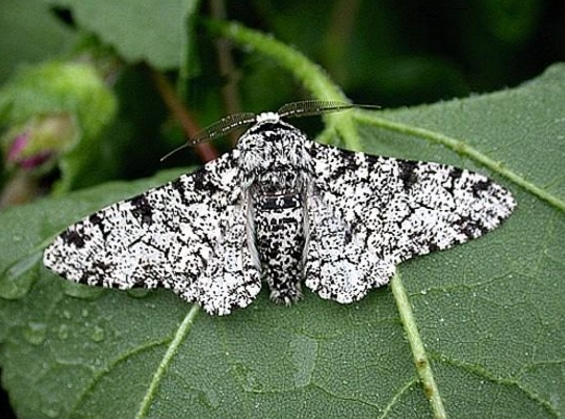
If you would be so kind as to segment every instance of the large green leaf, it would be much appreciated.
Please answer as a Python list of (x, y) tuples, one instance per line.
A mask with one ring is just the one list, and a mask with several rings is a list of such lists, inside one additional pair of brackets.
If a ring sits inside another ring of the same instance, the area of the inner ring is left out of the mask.
[[(158, 181), (106, 185), (1, 213), (0, 262), (0, 360), (4, 369), (3, 382), (20, 417), (334, 417), (431, 417), (433, 413), (420, 383), (395, 299), (388, 286), (374, 291), (360, 303), (342, 306), (306, 292), (305, 300), (290, 308), (276, 306), (263, 291), (254, 304), (227, 317), (211, 317), (164, 290), (141, 293), (93, 289), (65, 282), (39, 265), (40, 252), (58, 230), (109, 203), (141, 191)], [(565, 379), (562, 368), (565, 357), (563, 255), (565, 236), (563, 109), (565, 65), (550, 68), (543, 76), (520, 87), (491, 94), (409, 109), (353, 114), (363, 151), (443, 162), (484, 172), (509, 188), (518, 200), (518, 210), (502, 227), (476, 241), (402, 264), (399, 269), (440, 395), (448, 415), (459, 418), (492, 417), (552, 418), (565, 414)]]
[(69, 7), (79, 26), (96, 34), (106, 43), (112, 46), (129, 62), (146, 61), (159, 69), (170, 69), (185, 66), (186, 57), (184, 53), (190, 36), (188, 25), (189, 19), (196, 9), (199, 0), (172, 0), (168, 1), (150, 0), (123, 0), (119, 1), (105, 0), (43, 0), (49, 3)]
[(38, 62), (47, 59), (53, 59), (53, 55), (59, 55), (66, 50), (76, 41), (76, 37), (71, 30), (62, 25), (53, 14), (49, 13), (49, 9), (43, 0), (27, 0), (23, 1), (0, 1), (0, 51), (2, 51), (2, 64), (0, 68), (0, 82), (4, 82), (15, 69), (23, 63)]

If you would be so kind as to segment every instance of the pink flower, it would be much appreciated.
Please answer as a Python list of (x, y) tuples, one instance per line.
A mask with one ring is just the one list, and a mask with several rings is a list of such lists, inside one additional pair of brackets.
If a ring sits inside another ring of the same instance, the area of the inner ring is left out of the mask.
[(6, 162), (9, 166), (16, 167), (26, 170), (32, 170), (41, 168), (52, 162), (56, 156), (75, 141), (78, 134), (78, 130), (73, 117), (68, 114), (55, 114), (45, 116), (37, 117), (22, 126), (12, 128), (4, 137), (4, 142), (7, 148), (6, 157)]

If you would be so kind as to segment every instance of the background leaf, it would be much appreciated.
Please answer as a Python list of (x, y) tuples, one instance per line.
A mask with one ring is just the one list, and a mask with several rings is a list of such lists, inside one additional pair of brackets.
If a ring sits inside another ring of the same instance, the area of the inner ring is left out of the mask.
[(164, 2), (157, 0), (126, 0), (118, 1), (102, 0), (48, 0), (48, 3), (69, 8), (78, 24), (85, 29), (95, 34), (108, 44), (113, 46), (126, 61), (133, 62), (146, 61), (157, 68), (165, 70), (184, 66), (186, 58), (183, 53), (186, 49), (189, 36), (187, 21), (190, 15), (194, 13), (198, 0), (172, 0)]
[[(65, 282), (43, 268), (33, 259), (60, 229), (107, 204), (141, 191), (158, 180), (127, 184), (107, 185), (1, 213), (0, 285), (0, 361), (4, 369), (3, 384), (10, 392), (14, 407), (21, 417), (133, 417), (141, 411), (140, 417), (342, 417), (353, 413), (359, 417), (430, 417), (432, 413), (420, 386), (393, 297), (388, 287), (373, 291), (361, 302), (347, 306), (321, 300), (307, 291), (304, 301), (290, 308), (273, 305), (264, 290), (254, 304), (227, 317), (211, 317), (164, 291), (137, 293), (93, 289)], [(364, 151), (454, 164), (488, 174), (511, 189), (520, 204), (514, 215), (499, 229), (478, 240), (443, 252), (403, 263), (400, 268), (447, 412), (452, 417), (555, 417), (565, 413), (563, 364), (565, 335), (563, 330), (565, 286), (562, 280), (565, 239), (563, 145), (562, 91), (565, 84), (565, 65), (551, 67), (543, 76), (518, 88), (482, 96), (408, 109), (356, 114), (356, 123)], [(19, 286), (17, 279), (7, 274), (15, 265), (20, 274), (33, 276), (28, 292), (8, 293)], [(475, 157), (486, 156), (502, 163), (487, 171)], [(461, 141), (458, 148), (437, 144), (446, 138)], [(554, 199), (551, 203), (527, 185), (537, 186)], [(509, 172), (526, 181), (523, 186), (508, 178)]]
[(4, 82), (16, 67), (23, 62), (38, 62), (42, 60), (50, 59), (55, 55), (60, 54), (71, 47), (72, 43), (76, 41), (76, 37), (70, 29), (60, 24), (54, 15), (47, 13), (48, 7), (43, 0), (27, 0), (23, 1), (6, 1), (0, 2), (0, 51), (2, 51), (2, 64), (0, 68), (0, 82)]

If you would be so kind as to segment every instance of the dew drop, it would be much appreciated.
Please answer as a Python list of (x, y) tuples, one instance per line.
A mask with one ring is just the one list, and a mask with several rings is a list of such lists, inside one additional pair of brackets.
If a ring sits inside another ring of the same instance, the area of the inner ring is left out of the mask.
[(86, 318), (87, 316), (88, 318), (89, 312), (86, 308), (85, 308), (83, 308), (81, 312), (82, 317)]
[(99, 326), (95, 326), (95, 327), (92, 334), (91, 335), (92, 340), (95, 342), (99, 342), (103, 341), (105, 337), (105, 333), (104, 329)]
[(64, 324), (63, 324), (59, 326), (58, 331), (58, 335), (61, 340), (66, 340), (68, 337), (69, 333), (69, 329), (68, 325)]
[(149, 289), (143, 288), (135, 288), (127, 290), (127, 294), (130, 296), (134, 298), (143, 298), (149, 295), (150, 291)]
[(300, 335), (299, 335), (290, 342), (290, 349), (292, 352), (292, 358), (295, 370), (294, 373), (294, 382), (296, 387), (302, 387), (306, 386), (310, 383), (315, 364), (318, 348), (318, 344), (316, 340)]
[(34, 345), (40, 345), (45, 341), (47, 328), (46, 324), (38, 322), (29, 322), (27, 326), (23, 331), (23, 335), (26, 340), (30, 343)]
[(57, 409), (53, 408), (48, 408), (42, 412), (46, 415), (46, 417), (52, 418), (56, 418), (60, 417), (60, 413)]
[(69, 281), (65, 281), (63, 284), (63, 290), (66, 295), (76, 298), (87, 300), (94, 300), (99, 298), (103, 294), (105, 290), (103, 288), (84, 285)]
[(257, 382), (254, 372), (245, 365), (241, 363), (236, 363), (233, 367), (233, 372), (236, 378), (241, 382), (243, 386), (246, 391), (259, 391), (261, 390), (260, 386)]
[(218, 408), (220, 404), (220, 400), (217, 394), (213, 389), (210, 389), (206, 391), (200, 391), (198, 397), (200, 402), (206, 406), (211, 408), (214, 409)]
[(34, 253), (24, 258), (17, 261), (4, 270), (4, 271), (0, 276), (0, 297), (10, 300), (15, 300), (24, 297), (39, 276), (39, 262), (42, 257), (42, 252), (34, 252)]

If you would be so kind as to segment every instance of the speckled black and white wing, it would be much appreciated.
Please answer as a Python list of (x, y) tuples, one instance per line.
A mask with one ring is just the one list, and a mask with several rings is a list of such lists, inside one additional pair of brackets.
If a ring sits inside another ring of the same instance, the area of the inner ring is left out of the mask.
[(232, 152), (204, 165), (201, 169), (162, 186), (150, 190), (136, 197), (112, 205), (69, 227), (44, 251), (44, 265), (67, 279), (80, 283), (125, 289), (136, 287), (154, 288), (159, 287), (170, 288), (185, 300), (199, 303), (208, 312), (214, 314), (228, 314), (234, 307), (246, 307), (260, 291), (260, 275), (246, 245), (245, 222), (245, 209), (241, 205), (241, 190), (239, 186), (235, 159)]
[(305, 284), (322, 297), (347, 303), (361, 299), (370, 289), (388, 283), (398, 263), (416, 256), (451, 247), (477, 237), (493, 229), (511, 213), (516, 204), (509, 192), (483, 175), (441, 164), (380, 157), (347, 151), (314, 143), (311, 147), (314, 164), (314, 183), (310, 189), (308, 200), (309, 242), (305, 252)]

